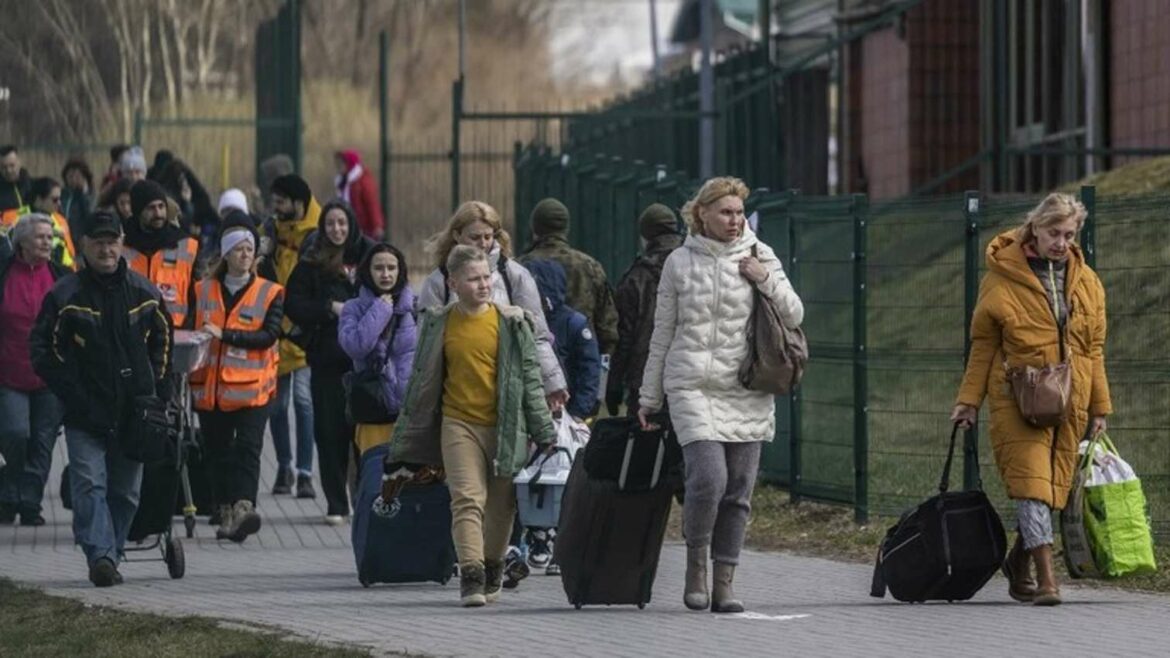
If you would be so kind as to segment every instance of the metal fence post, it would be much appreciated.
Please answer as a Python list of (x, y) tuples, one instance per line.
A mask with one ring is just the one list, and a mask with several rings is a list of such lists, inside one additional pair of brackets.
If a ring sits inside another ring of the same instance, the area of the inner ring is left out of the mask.
[(855, 194), (852, 199), (851, 210), (854, 225), (853, 280), (854, 285), (853, 322), (854, 361), (853, 369), (854, 425), (854, 491), (855, 521), (860, 524), (868, 521), (868, 457), (869, 449), (868, 424), (867, 337), (867, 242), (868, 200), (864, 194)]
[[(789, 397), (790, 440), (789, 449), (789, 464), (790, 474), (789, 481), (790, 503), (799, 503), (802, 476), (801, 425), (801, 408), (802, 390), (798, 385)], [(795, 289), (799, 291), (799, 265), (801, 256), (799, 248), (799, 230), (793, 207), (799, 197), (798, 190), (788, 190), (788, 201), (784, 207), (788, 233), (788, 252), (787, 257), (790, 269), (789, 274), (791, 283)]]
[(380, 168), (379, 177), (381, 208), (384, 220), (383, 236), (387, 241), (391, 241), (391, 220), (389, 182), (390, 154), (389, 97), (389, 54), (390, 48), (388, 31), (382, 30), (379, 35), (379, 126)]
[(1086, 262), (1091, 268), (1096, 268), (1096, 203), (1095, 186), (1081, 186), (1080, 191), (1080, 199), (1087, 212), (1081, 236), (1081, 242)]
[(461, 129), (461, 119), (463, 104), (463, 87), (464, 81), (461, 76), (453, 83), (452, 100), (452, 133), (451, 158), (451, 206), (452, 212), (458, 208), (460, 201)]
[[(979, 279), (979, 249), (980, 219), (982, 209), (979, 191), (968, 191), (965, 195), (964, 215), (965, 219), (964, 282), (964, 366), (969, 358), (971, 347), (971, 326), (978, 295)], [(964, 437), (964, 467), (963, 485), (966, 490), (981, 488), (979, 473), (978, 454), (978, 426), (966, 430)]]

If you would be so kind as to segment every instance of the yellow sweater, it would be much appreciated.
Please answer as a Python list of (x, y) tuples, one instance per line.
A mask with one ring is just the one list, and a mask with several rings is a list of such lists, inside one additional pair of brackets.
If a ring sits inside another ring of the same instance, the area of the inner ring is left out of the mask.
[(499, 313), (493, 304), (484, 312), (475, 316), (468, 315), (457, 306), (450, 312), (443, 341), (446, 369), (442, 404), (444, 415), (476, 425), (495, 426), (497, 421), (497, 363), (499, 344)]

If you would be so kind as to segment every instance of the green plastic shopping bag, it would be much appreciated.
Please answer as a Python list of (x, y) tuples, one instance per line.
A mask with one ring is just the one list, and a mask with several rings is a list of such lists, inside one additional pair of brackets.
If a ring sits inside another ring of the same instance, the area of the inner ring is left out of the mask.
[(1112, 442), (1105, 433), (1101, 433), (1091, 442), (1082, 461), (1081, 472), (1084, 477), (1083, 502), (1083, 522), (1096, 569), (1104, 577), (1115, 578), (1131, 574), (1154, 572), (1157, 568), (1153, 552), (1153, 543), (1147, 512), (1147, 503), (1138, 478), (1129, 465), (1121, 458)]

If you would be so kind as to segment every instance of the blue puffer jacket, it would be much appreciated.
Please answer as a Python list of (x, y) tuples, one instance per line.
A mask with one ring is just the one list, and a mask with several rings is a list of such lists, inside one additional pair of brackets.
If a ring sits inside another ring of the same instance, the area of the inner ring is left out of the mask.
[(600, 375), (600, 359), (598, 342), (594, 332), (585, 316), (565, 303), (567, 284), (567, 276), (561, 264), (551, 260), (536, 260), (527, 262), (526, 266), (534, 278), (540, 293), (547, 323), (554, 339), (554, 348), (568, 381), (569, 399), (566, 409), (575, 418), (587, 418), (597, 413)]

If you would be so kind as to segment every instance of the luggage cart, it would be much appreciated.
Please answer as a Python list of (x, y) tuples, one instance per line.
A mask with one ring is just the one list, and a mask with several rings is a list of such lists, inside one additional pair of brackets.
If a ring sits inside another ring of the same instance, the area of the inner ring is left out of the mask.
[(128, 539), (138, 545), (126, 548), (125, 552), (160, 550), (172, 579), (182, 578), (185, 572), (185, 557), (181, 540), (171, 532), (176, 497), (181, 492), (183, 499), (183, 516), (187, 539), (194, 537), (197, 510), (193, 502), (187, 467), (188, 453), (197, 445), (190, 398), (189, 375), (205, 364), (212, 336), (202, 332), (176, 330), (171, 361), (179, 385), (176, 392), (179, 407), (177, 422), (178, 431), (174, 459), (145, 467), (139, 508), (130, 529)]

